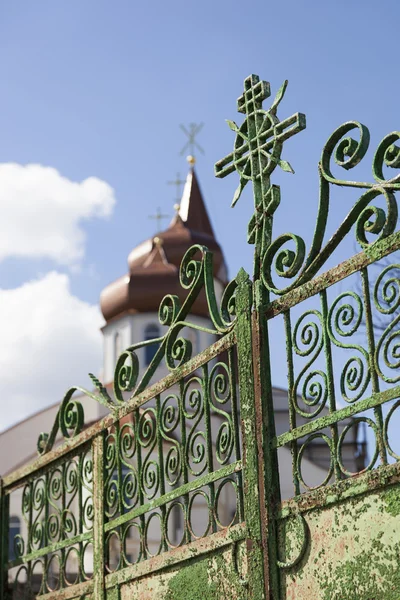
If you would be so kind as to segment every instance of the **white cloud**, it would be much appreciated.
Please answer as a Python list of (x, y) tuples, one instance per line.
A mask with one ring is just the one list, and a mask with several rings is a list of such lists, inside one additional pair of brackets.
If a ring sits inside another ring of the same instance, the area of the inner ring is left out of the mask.
[(87, 376), (88, 372), (99, 373), (102, 353), (100, 326), (104, 323), (99, 308), (81, 300), (71, 294), (68, 275), (51, 272), (40, 279), (29, 282), (16, 289), (0, 289), (0, 362), (1, 402), (0, 425), (1, 430), (46, 406), (60, 401), (67, 389), (73, 385), (80, 384), (91, 389), (91, 383)]
[(85, 246), (85, 234), (81, 226), (83, 220), (93, 218), (105, 218), (111, 214), (115, 201), (114, 190), (105, 182), (95, 177), (90, 177), (79, 183), (62, 176), (56, 169), (37, 164), (21, 165), (14, 163), (2, 163), (0, 167), (0, 260), (10, 257), (49, 258), (61, 265), (77, 266), (83, 257)]

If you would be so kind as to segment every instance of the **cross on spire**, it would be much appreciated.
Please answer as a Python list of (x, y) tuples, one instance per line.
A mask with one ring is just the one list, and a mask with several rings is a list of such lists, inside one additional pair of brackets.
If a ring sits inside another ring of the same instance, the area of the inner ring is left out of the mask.
[(240, 177), (239, 185), (233, 197), (232, 206), (236, 204), (247, 182), (252, 180), (255, 211), (249, 224), (248, 241), (255, 244), (255, 279), (259, 277), (260, 261), (271, 242), (272, 230), (272, 216), (280, 202), (280, 191), (278, 186), (271, 185), (270, 176), (278, 165), (285, 171), (294, 172), (290, 164), (281, 159), (282, 143), (306, 127), (305, 115), (297, 113), (282, 121), (277, 118), (277, 108), (283, 98), (288, 82), (284, 81), (268, 111), (262, 110), (262, 101), (270, 96), (270, 86), (268, 82), (260, 80), (257, 75), (250, 75), (244, 82), (244, 92), (237, 102), (238, 112), (246, 114), (246, 118), (240, 127), (233, 121), (227, 120), (228, 125), (236, 134), (233, 151), (215, 164), (215, 175), (221, 179), (236, 170)]
[(175, 185), (176, 187), (176, 203), (179, 204), (181, 200), (181, 190), (180, 192), (181, 187), (185, 182), (185, 180), (181, 180), (180, 177), (180, 173), (177, 173), (176, 179), (173, 181), (168, 181), (167, 184), (170, 185)]
[(189, 148), (191, 158), (195, 156), (195, 149), (199, 150), (204, 155), (204, 150), (198, 143), (196, 140), (196, 137), (202, 128), (204, 123), (197, 124), (195, 123), (189, 123), (189, 131), (185, 126), (181, 124), (180, 127), (185, 134), (188, 138), (188, 140), (182, 149), (179, 155), (183, 155)]
[(157, 226), (156, 232), (160, 231), (161, 229), (162, 220), (164, 219), (168, 219), (170, 215), (162, 214), (161, 211), (160, 207), (157, 207), (157, 210), (155, 214), (148, 217), (150, 219), (156, 220), (156, 228)]

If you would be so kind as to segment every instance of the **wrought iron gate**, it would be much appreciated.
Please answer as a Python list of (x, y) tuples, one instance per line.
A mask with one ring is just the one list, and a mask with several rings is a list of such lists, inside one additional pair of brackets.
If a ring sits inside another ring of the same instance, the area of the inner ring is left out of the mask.
[[(248, 227), (248, 242), (255, 246), (253, 279), (242, 269), (218, 299), (214, 286), (212, 254), (204, 247), (194, 246), (184, 255), (179, 278), (188, 295), (182, 305), (173, 294), (162, 299), (159, 320), (168, 329), (164, 336), (125, 349), (116, 365), (113, 395), (92, 375), (95, 393), (73, 387), (62, 400), (52, 432), (39, 436), (37, 461), (1, 479), (1, 598), (86, 599), (163, 598), (167, 600), (234, 598), (399, 599), (400, 585), (397, 565), (400, 548), (400, 468), (392, 434), (400, 401), (400, 267), (390, 255), (400, 248), (395, 193), (400, 187), (400, 174), (390, 178), (385, 171), (400, 167), (399, 131), (386, 135), (373, 156), (373, 183), (336, 178), (333, 168), (351, 170), (365, 156), (369, 143), (368, 129), (356, 121), (343, 124), (329, 138), (319, 163), (320, 197), (314, 236), (307, 255), (303, 238), (290, 232), (273, 238), (272, 219), (280, 203), (280, 188), (269, 181), (274, 169), (293, 170), (281, 156), (284, 141), (305, 128), (305, 117), (300, 112), (280, 122), (276, 114), (288, 82), (282, 86), (268, 110), (262, 110), (262, 102), (270, 95), (269, 84), (253, 75), (246, 79), (237, 109), (246, 116), (241, 126), (227, 122), (235, 134), (234, 151), (215, 165), (217, 178), (237, 171), (241, 179), (232, 204), (236, 204), (247, 182), (252, 181), (255, 210)], [(287, 348), (288, 424), (277, 432), (271, 381), (271, 353), (278, 344)], [(191, 307), (199, 294), (206, 294), (211, 325), (208, 331), (219, 339), (195, 357), (184, 328), (197, 328), (190, 320)], [(325, 240), (331, 191), (337, 187), (359, 189), (361, 194), (330, 240)], [(362, 425), (369, 429), (373, 440), (370, 459), (356, 472), (350, 472), (346, 460), (347, 438)], [(319, 276), (320, 270), (351, 229), (361, 252)], [(85, 429), (82, 405), (73, 395), (78, 391), (107, 406), (110, 415)], [(326, 447), (326, 474), (321, 482), (306, 482), (302, 468), (304, 459)], [(279, 469), (290, 450), (293, 481), (292, 498), (280, 500)], [(157, 346), (153, 360), (139, 380), (138, 350), (149, 343)], [(17, 501), (24, 526), (10, 544), (10, 504)], [(234, 491), (236, 509), (227, 518), (220, 510), (227, 487)], [(159, 382), (151, 382), (162, 360), (171, 373)], [(194, 520), (200, 505), (206, 517), (203, 532), (196, 530)], [(282, 336), (271, 337), (270, 324), (279, 320), (282, 325)]]

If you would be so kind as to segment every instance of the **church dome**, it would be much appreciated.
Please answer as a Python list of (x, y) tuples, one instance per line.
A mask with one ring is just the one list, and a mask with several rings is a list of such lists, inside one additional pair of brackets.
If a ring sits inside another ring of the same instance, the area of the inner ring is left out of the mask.
[[(227, 282), (227, 270), (222, 250), (215, 237), (193, 166), (189, 171), (178, 212), (167, 229), (140, 244), (132, 250), (128, 257), (129, 272), (106, 287), (101, 294), (100, 303), (103, 315), (107, 322), (127, 313), (157, 312), (162, 298), (167, 294), (177, 295), (183, 302), (188, 292), (179, 285), (179, 267), (182, 259), (189, 247), (195, 244), (203, 245), (213, 252), (214, 260), (214, 276), (224, 287)], [(191, 314), (208, 317), (207, 301), (203, 290), (192, 307)]]

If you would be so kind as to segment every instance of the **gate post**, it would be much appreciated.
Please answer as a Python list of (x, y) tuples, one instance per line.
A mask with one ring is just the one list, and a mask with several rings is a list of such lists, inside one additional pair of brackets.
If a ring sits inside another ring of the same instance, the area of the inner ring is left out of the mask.
[(269, 299), (261, 281), (257, 280), (254, 285), (254, 301), (255, 307), (252, 317), (252, 336), (253, 352), (257, 447), (258, 455), (261, 530), (263, 547), (265, 587), (267, 600), (279, 600), (280, 596), (278, 559), (278, 540), (276, 522), (276, 511), (280, 502), (279, 468), (276, 448), (272, 447), (272, 441), (276, 436), (271, 375), (270, 344), (269, 340), (268, 323), (264, 315), (264, 311)]
[(253, 365), (252, 330), (252, 285), (247, 273), (241, 268), (236, 278), (237, 285), (236, 296), (238, 368), (240, 395), (240, 407), (243, 447), (244, 503), (244, 512), (246, 527), (246, 540), (248, 567), (248, 580), (249, 584), (248, 599), (257, 600), (265, 599), (264, 567), (261, 514), (260, 509), (262, 502), (260, 495), (257, 437), (257, 414), (255, 402), (255, 393)]
[(6, 600), (8, 595), (7, 591), (8, 585), (8, 572), (7, 567), (8, 557), (9, 531), (9, 495), (4, 493), (4, 487), (2, 478), (0, 476), (0, 600)]
[(104, 587), (105, 565), (104, 530), (104, 464), (105, 442), (105, 434), (103, 430), (101, 433), (94, 438), (92, 447), (93, 457), (93, 492), (94, 514), (94, 527), (93, 536), (94, 540), (93, 547), (94, 589), (94, 598), (97, 600), (104, 600), (106, 595)]

